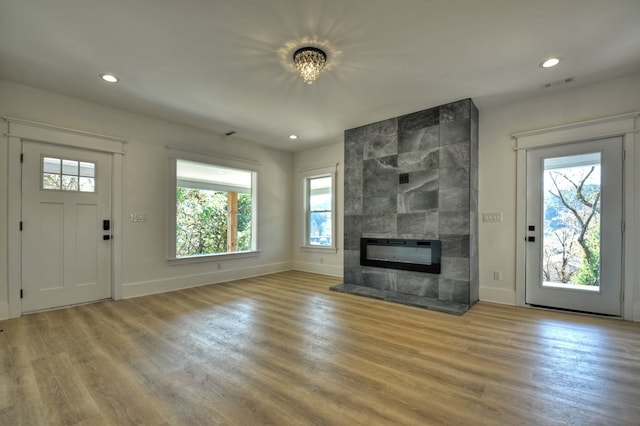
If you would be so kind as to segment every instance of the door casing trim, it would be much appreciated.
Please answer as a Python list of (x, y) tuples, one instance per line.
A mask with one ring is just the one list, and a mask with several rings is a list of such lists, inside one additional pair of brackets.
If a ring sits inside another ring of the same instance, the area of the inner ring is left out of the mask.
[(623, 186), (623, 219), (625, 226), (623, 237), (622, 282), (623, 301), (622, 306), (622, 318), (629, 320), (640, 320), (640, 312), (634, 312), (635, 288), (635, 261), (638, 256), (639, 248), (636, 239), (636, 225), (634, 220), (640, 212), (636, 211), (635, 178), (635, 143), (637, 136), (640, 113), (637, 112), (549, 128), (513, 134), (511, 138), (515, 139), (516, 163), (516, 306), (527, 306), (525, 301), (526, 211), (526, 165), (527, 149), (579, 142), (616, 136), (622, 136), (623, 148), (626, 153), (626, 161), (624, 161)]
[(20, 295), (22, 284), (21, 266), (22, 262), (22, 244), (19, 226), (21, 219), (22, 193), (21, 189), (22, 169), (20, 158), (22, 151), (22, 141), (27, 140), (61, 146), (104, 152), (112, 155), (112, 192), (111, 207), (113, 223), (112, 264), (112, 291), (113, 299), (122, 299), (122, 182), (124, 147), (126, 140), (83, 131), (70, 129), (14, 118), (2, 117), (8, 124), (7, 140), (8, 144), (8, 228), (7, 232), (8, 244), (8, 310), (9, 318), (22, 316), (22, 305)]

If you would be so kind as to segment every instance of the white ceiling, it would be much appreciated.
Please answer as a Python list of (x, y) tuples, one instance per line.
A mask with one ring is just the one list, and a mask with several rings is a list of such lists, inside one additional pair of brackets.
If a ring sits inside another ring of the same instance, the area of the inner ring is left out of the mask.
[[(343, 130), (468, 97), (472, 97), (481, 108), (593, 83), (640, 71), (640, 0), (190, 0), (0, 0), (0, 79), (26, 85), (222, 133), (237, 131), (237, 136), (283, 150), (294, 151), (342, 140)], [(328, 53), (328, 70), (310, 87), (296, 75), (291, 58), (293, 51), (306, 44), (322, 47)], [(555, 55), (565, 58), (557, 68), (543, 69), (537, 65), (544, 59)], [(98, 80), (99, 73), (113, 72), (122, 80), (113, 86)], [(542, 90), (541, 86), (574, 77), (572, 82)], [(292, 132), (301, 136), (296, 142), (287, 138)]]

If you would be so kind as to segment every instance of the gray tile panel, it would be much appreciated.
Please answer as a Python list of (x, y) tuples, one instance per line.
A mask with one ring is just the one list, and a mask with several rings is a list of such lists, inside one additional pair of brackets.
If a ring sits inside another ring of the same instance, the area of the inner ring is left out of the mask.
[[(345, 227), (344, 234), (345, 256), (345, 286), (355, 285), (354, 293), (371, 293), (364, 295), (409, 304), (446, 311), (448, 305), (452, 312), (462, 306), (460, 313), (477, 300), (478, 288), (477, 218), (478, 200), (478, 111), (470, 98), (457, 102), (401, 116), (345, 131)], [(440, 239), (442, 243), (442, 274), (434, 274), (378, 268), (363, 267), (359, 265), (359, 241), (361, 237), (425, 239)], [(410, 182), (399, 184), (399, 174), (407, 174)]]

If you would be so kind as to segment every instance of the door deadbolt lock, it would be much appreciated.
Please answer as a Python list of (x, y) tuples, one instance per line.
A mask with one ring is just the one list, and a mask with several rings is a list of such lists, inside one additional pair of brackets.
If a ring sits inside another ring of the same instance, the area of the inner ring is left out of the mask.
[(529, 236), (528, 238), (527, 236), (527, 241), (530, 242), (535, 242), (535, 237), (533, 236)]
[(112, 239), (112, 236), (110, 235), (103, 235), (103, 240), (107, 241), (108, 240)]

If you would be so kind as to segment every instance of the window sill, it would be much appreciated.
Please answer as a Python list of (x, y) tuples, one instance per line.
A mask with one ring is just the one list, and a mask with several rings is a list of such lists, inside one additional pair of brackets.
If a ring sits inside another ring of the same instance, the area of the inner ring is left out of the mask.
[(247, 258), (258, 257), (261, 252), (259, 251), (246, 251), (242, 252), (226, 253), (206, 255), (188, 257), (172, 258), (167, 259), (169, 265), (177, 265), (201, 263), (213, 262), (225, 260), (230, 260)]
[(310, 246), (306, 245), (308, 246), (302, 246), (300, 247), (301, 251), (308, 252), (330, 253), (337, 253), (338, 251), (337, 247), (332, 247), (314, 246)]

